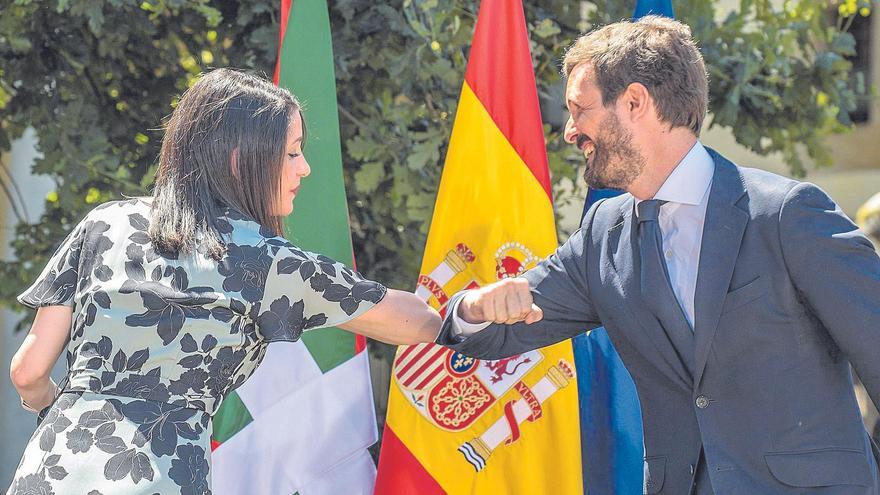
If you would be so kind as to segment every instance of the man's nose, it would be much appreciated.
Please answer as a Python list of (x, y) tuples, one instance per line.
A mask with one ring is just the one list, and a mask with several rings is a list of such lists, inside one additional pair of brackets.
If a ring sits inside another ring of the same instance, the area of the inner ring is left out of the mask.
[(579, 133), (575, 125), (572, 117), (570, 116), (565, 125), (564, 132), (563, 136), (565, 141), (570, 144), (575, 144), (577, 140)]

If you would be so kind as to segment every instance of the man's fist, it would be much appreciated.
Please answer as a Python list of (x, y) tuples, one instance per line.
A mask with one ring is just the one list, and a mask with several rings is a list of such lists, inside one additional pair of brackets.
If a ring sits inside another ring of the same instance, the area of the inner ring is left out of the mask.
[(543, 310), (534, 304), (528, 281), (523, 278), (508, 278), (478, 289), (468, 291), (461, 301), (458, 307), (458, 315), (469, 323), (477, 323), (488, 322), (511, 324), (523, 321), (528, 325), (543, 319)]

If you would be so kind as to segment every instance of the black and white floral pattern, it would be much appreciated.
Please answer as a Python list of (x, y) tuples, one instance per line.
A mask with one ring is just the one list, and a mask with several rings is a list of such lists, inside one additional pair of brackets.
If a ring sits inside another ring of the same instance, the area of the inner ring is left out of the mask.
[(226, 239), (228, 252), (219, 264), (199, 254), (176, 256), (157, 253), (149, 240), (149, 203), (141, 198), (104, 204), (92, 211), (67, 237), (35, 283), (18, 298), (29, 307), (71, 305), (74, 313), (67, 353), (69, 373), (54, 404), (41, 413), (39, 424), (25, 451), (9, 494), (66, 494), (151, 493), (193, 495), (210, 493), (210, 420), (225, 396), (255, 372), (270, 341), (299, 339), (304, 330), (340, 324), (365, 312), (384, 297), (385, 287), (361, 277), (333, 259), (303, 251), (231, 209), (216, 221)]

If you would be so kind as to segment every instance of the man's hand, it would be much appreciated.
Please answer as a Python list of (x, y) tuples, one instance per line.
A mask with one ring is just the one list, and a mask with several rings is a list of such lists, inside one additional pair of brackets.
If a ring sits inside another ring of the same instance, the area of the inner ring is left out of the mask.
[(469, 323), (476, 323), (489, 322), (511, 324), (521, 321), (530, 324), (539, 321), (543, 318), (543, 310), (534, 304), (528, 281), (523, 278), (508, 278), (481, 288), (468, 291), (461, 301), (458, 306), (458, 315)]

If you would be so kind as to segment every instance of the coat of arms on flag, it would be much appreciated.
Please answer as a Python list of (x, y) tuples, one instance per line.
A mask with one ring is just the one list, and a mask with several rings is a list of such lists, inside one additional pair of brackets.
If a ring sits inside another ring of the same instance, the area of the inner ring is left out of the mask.
[[(458, 450), (478, 472), (484, 468), (490, 454), (502, 443), (509, 444), (518, 440), (520, 436), (519, 425), (524, 421), (538, 421), (542, 416), (542, 404), (557, 390), (567, 385), (575, 377), (574, 368), (568, 360), (562, 359), (552, 367), (531, 387), (521, 380), (545, 358), (540, 349), (494, 361), (476, 359), (432, 343), (403, 347), (394, 360), (394, 381), (410, 404), (434, 426), (447, 431), (460, 431), (469, 427), (513, 388), (520, 398), (503, 404), (503, 413), (492, 426), (473, 439), (462, 444)], [(445, 314), (449, 297), (446, 289), (453, 279), (459, 280), (459, 288), (469, 289), (481, 286), (467, 268), (477, 257), (465, 243), (458, 243), (430, 273), (419, 275), (417, 294), (426, 300), (433, 298), (441, 312)], [(519, 275), (537, 262), (537, 257), (520, 242), (506, 242), (495, 251), (495, 275), (500, 279)]]
[(543, 358), (539, 350), (496, 361), (485, 361), (468, 357), (441, 346), (428, 343), (409, 347), (397, 356), (395, 363), (395, 375), (398, 385), (416, 409), (436, 426), (445, 430), (458, 431), (468, 427), (503, 395)]
[(494, 361), (475, 359), (432, 343), (407, 347), (395, 360), (395, 374), (396, 382), (413, 407), (438, 428), (450, 431), (456, 431), (468, 428), (506, 393), (513, 388), (521, 398), (504, 404), (504, 415), (479, 436), (461, 445), (459, 450), (477, 471), (483, 469), (490, 454), (502, 443), (509, 444), (519, 439), (519, 425), (524, 421), (535, 421), (543, 417), (542, 405), (553, 393), (569, 384), (575, 375), (573, 365), (563, 358), (542, 376), (535, 386), (529, 387), (521, 379), (545, 357), (539, 350)]

